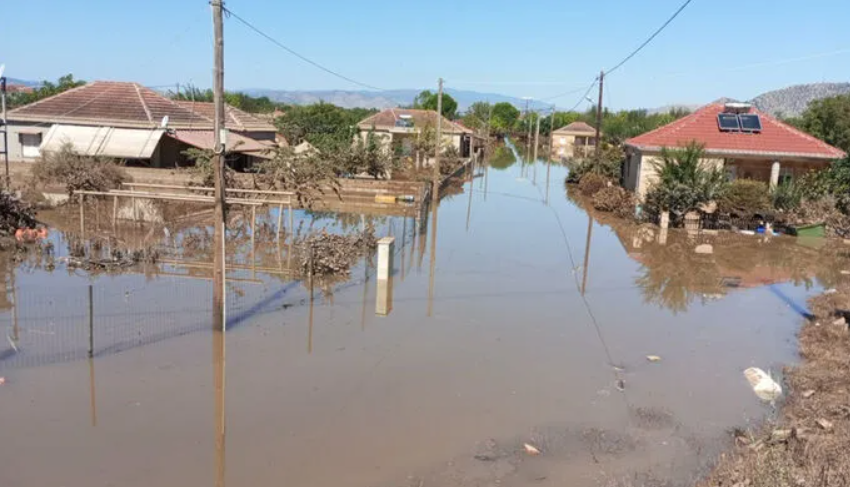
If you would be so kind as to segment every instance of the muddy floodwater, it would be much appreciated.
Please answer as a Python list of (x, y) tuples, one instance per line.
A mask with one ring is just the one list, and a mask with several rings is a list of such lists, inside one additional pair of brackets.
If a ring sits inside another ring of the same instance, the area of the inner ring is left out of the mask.
[[(775, 407), (756, 398), (741, 372), (755, 365), (780, 377), (782, 366), (796, 362), (796, 332), (804, 319), (806, 298), (844, 278), (850, 247), (748, 235), (691, 235), (626, 225), (584, 209), (582, 199), (564, 188), (564, 167), (521, 163), (503, 150), (489, 168), (478, 168), (474, 179), (446, 197), (427, 221), (387, 216), (374, 221), (378, 236), (395, 236), (392, 280), (378, 283), (374, 258), (357, 264), (349, 279), (316, 289), (312, 307), (305, 285), (286, 274), (286, 236), (261, 238), (252, 253), (246, 235), (229, 253), (228, 328), (225, 334), (210, 329), (211, 275), (204, 252), (113, 275), (67, 269), (64, 235), (54, 231), (56, 267), (29, 260), (2, 268), (7, 287), (0, 303), (0, 375), (7, 379), (0, 389), (0, 484), (4, 487), (288, 486), (333, 487), (687, 485), (704, 473), (730, 443), (730, 430), (749, 427), (775, 414)], [(367, 217), (295, 212), (294, 225), (359, 229)], [(190, 231), (159, 237), (159, 245), (177, 247)], [(270, 233), (279, 217), (274, 209), (257, 215)], [(527, 454), (525, 443), (541, 452)]]

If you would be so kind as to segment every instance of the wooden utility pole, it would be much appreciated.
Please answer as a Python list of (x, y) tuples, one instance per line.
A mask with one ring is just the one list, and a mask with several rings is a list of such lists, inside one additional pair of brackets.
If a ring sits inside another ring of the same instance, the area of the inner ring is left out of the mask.
[(434, 179), (432, 193), (432, 204), (435, 205), (439, 202), (439, 189), (441, 177), (440, 168), (440, 155), (442, 143), (442, 126), (441, 128), (442, 115), (443, 79), (439, 77), (438, 84), (437, 115), (436, 130), (435, 156), (434, 161)]
[(225, 110), (224, 109), (224, 83), (223, 24), (222, 16), (223, 12), (223, 5), (222, 0), (212, 0), (211, 4), (213, 12), (214, 34), (214, 77), (213, 82), (215, 115), (214, 120), (214, 153), (213, 157), (215, 213), (214, 230), (213, 314), (212, 319), (214, 329), (224, 331), (226, 327), (225, 310), (225, 261), (224, 257), (225, 247), (225, 196), (223, 175), (224, 171), (224, 156), (226, 140), (223, 140)]
[(601, 130), (603, 115), (602, 111), (603, 109), (603, 98), (604, 76), (604, 71), (601, 71), (599, 78), (599, 88), (597, 110), (597, 115), (595, 149), (595, 155), (598, 160), (601, 148)]

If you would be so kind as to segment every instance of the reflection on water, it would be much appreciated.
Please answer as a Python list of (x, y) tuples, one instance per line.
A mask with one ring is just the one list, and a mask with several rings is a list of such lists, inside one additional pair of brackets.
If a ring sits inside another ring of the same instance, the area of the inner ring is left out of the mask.
[[(468, 193), (433, 206), (427, 219), (302, 213), (277, 236), (278, 221), (288, 221), (277, 209), (257, 213), (252, 232), (251, 214), (233, 215), (228, 252), (228, 329), (209, 331), (210, 281), (207, 225), (170, 226), (169, 234), (138, 228), (111, 235), (125, 246), (161, 245), (169, 262), (112, 275), (67, 271), (62, 262), (69, 233), (54, 232), (56, 270), (34, 261), (0, 268), (8, 288), (0, 298), (0, 324), (19, 352), (0, 344), (0, 375), (8, 377), (3, 389), (4, 436), (0, 456), (17, 468), (0, 470), (1, 485), (123, 485), (343, 485), (362, 487), (406, 485), (539, 485), (543, 476), (555, 485), (603, 484), (612, 478), (652, 477), (668, 485), (684, 484), (724, 448), (728, 429), (757, 422), (767, 411), (740, 379), (740, 371), (753, 365), (777, 370), (796, 357), (792, 339), (801, 318), (781, 302), (804, 303), (810, 287), (834, 285), (850, 267), (846, 247), (830, 244), (814, 249), (787, 237), (769, 239), (729, 234), (692, 236), (672, 230), (665, 239), (653, 228), (632, 226), (583, 208), (547, 186), (560, 188), (566, 169), (547, 164), (546, 189), (516, 179), (516, 171), (491, 171), (485, 164), (475, 192), (474, 174), (461, 189)], [(387, 281), (379, 279), (373, 257), (353, 269), (349, 280), (330, 284), (293, 281), (286, 260), (301, 261), (287, 248), (298, 231), (359, 229), (370, 223), (395, 239), (397, 260)], [(87, 288), (93, 284), (97, 354), (88, 362)], [(516, 455), (528, 441), (545, 452), (535, 459)], [(536, 163), (519, 169), (534, 178)], [(649, 353), (663, 360), (647, 364)]]

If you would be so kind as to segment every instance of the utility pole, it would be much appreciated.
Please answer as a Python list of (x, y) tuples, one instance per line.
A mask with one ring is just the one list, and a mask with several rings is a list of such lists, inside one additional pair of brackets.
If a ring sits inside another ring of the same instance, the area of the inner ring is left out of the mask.
[(548, 206), (549, 200), (550, 172), (551, 168), (551, 162), (553, 150), (554, 119), (556, 109), (554, 105), (552, 107), (552, 112), (550, 116), (550, 122), (549, 135), (547, 161), (546, 186), (545, 202)]
[(0, 130), (2, 130), (3, 144), (3, 151), (5, 166), (5, 183), (7, 191), (11, 191), (11, 187), (9, 167), (9, 160), (7, 114), (6, 98), (7, 86), (7, 78), (2, 75), (3, 68), (0, 65), (0, 118)]
[(598, 160), (601, 148), (601, 129), (603, 116), (602, 111), (603, 99), (604, 71), (601, 71), (599, 78), (599, 89), (597, 111), (596, 136), (595, 145), (595, 155)]
[(213, 157), (215, 209), (214, 236), (214, 274), (213, 297), (213, 323), (214, 329), (224, 331), (226, 327), (225, 310), (225, 261), (224, 257), (225, 247), (225, 196), (223, 175), (224, 171), (224, 156), (226, 140), (223, 140), (224, 135), (224, 77), (223, 66), (224, 62), (223, 53), (223, 0), (211, 0), (214, 26), (214, 77), (213, 82), (215, 115), (214, 120), (214, 153)]
[(536, 125), (534, 141), (534, 150), (533, 152), (534, 156), (533, 161), (534, 159), (535, 164), (538, 158), (538, 150), (540, 130), (540, 118), (539, 113), (536, 120)]
[(434, 160), (434, 178), (432, 194), (432, 203), (435, 209), (439, 199), (439, 189), (441, 176), (440, 169), (440, 156), (442, 141), (441, 123), (442, 117), (443, 79), (439, 77), (438, 84), (437, 113), (436, 132), (435, 157)]
[(225, 480), (225, 406), (224, 398), (225, 378), (225, 336), (226, 328), (225, 281), (226, 277), (225, 270), (225, 203), (224, 170), (226, 137), (224, 123), (224, 63), (223, 30), (223, 0), (211, 0), (214, 28), (214, 74), (213, 78), (214, 102), (214, 146), (213, 153), (215, 210), (214, 211), (214, 230), (213, 309), (212, 317), (214, 346), (214, 385), (216, 392), (216, 413), (215, 417), (216, 433), (216, 487), (223, 487)]

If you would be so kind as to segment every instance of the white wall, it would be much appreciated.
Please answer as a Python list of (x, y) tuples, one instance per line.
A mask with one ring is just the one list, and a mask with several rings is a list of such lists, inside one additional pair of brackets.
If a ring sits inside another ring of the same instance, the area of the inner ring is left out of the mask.
[(38, 135), (29, 133), (36, 130), (40, 131), (41, 139), (49, 130), (52, 125), (41, 125), (32, 123), (10, 121), (7, 127), (8, 133), (8, 148), (10, 161), (17, 162), (34, 162), (38, 156), (31, 157), (32, 153), (25, 156), (21, 142), (22, 138), (32, 140), (34, 137), (38, 143)]

